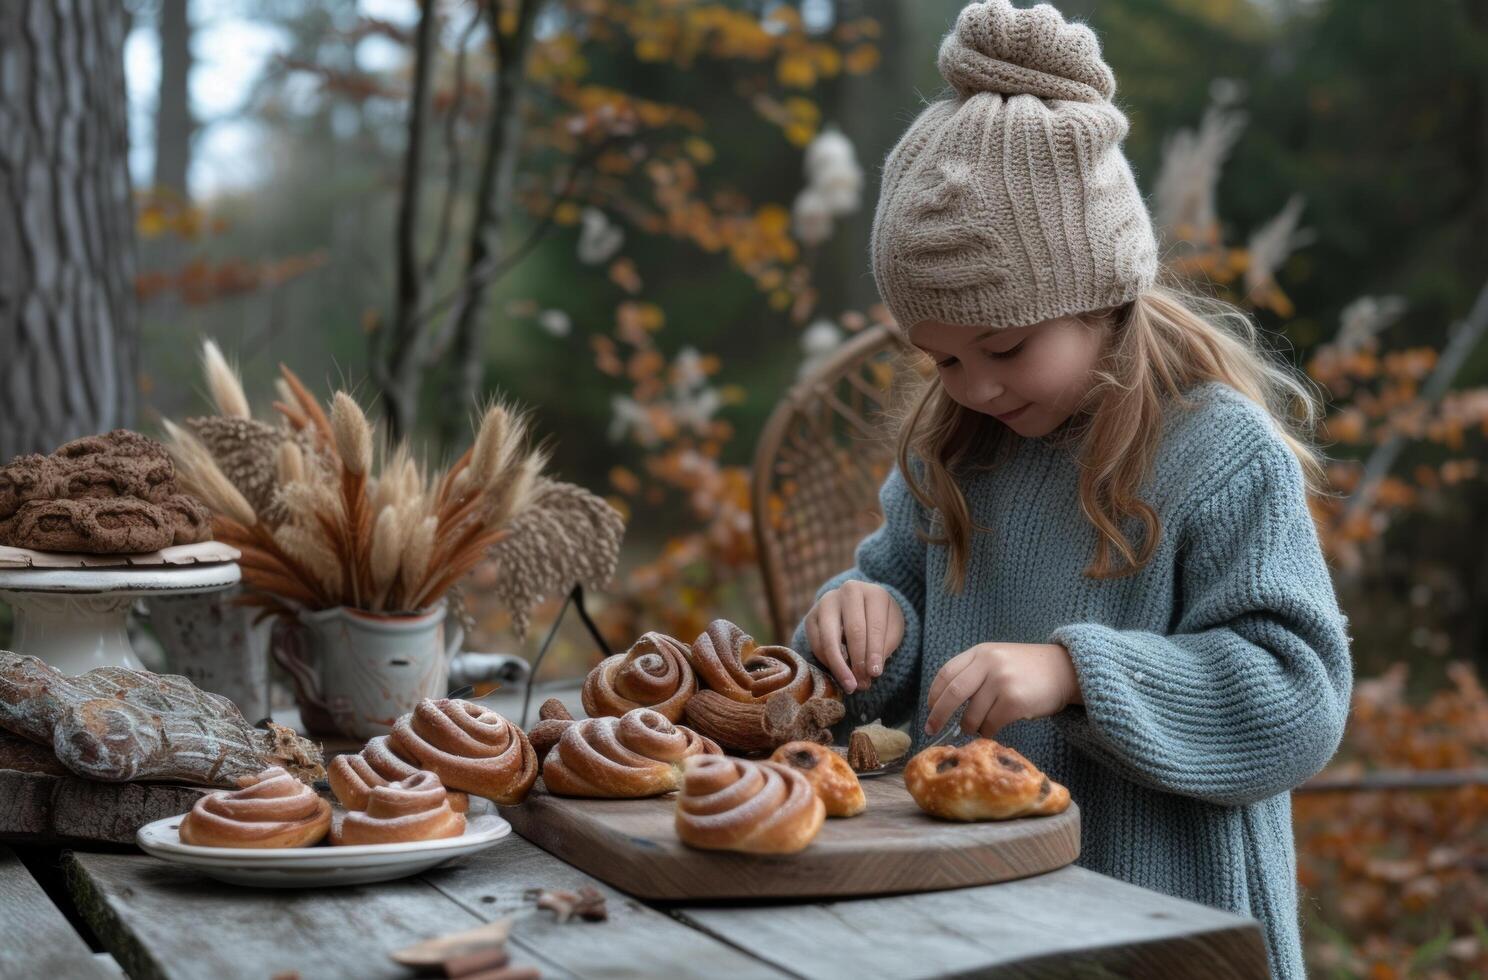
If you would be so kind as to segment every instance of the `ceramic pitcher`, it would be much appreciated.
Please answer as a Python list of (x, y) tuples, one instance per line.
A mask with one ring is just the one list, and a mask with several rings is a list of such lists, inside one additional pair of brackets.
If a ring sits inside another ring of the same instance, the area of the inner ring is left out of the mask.
[(166, 656), (167, 670), (184, 676), (204, 690), (222, 695), (233, 701), (250, 724), (270, 714), (269, 651), (271, 624), (254, 608), (239, 605), (242, 587), (206, 594), (152, 596), (143, 603)]
[(275, 659), (293, 678), (304, 724), (312, 732), (327, 734), (336, 732), (362, 740), (387, 733), (399, 716), (409, 712), (423, 698), (445, 696), (450, 661), (463, 642), (463, 630), (443, 600), (415, 615), (388, 615), (344, 607), (300, 612), (297, 623), (282, 622), (275, 630), (273, 649)]

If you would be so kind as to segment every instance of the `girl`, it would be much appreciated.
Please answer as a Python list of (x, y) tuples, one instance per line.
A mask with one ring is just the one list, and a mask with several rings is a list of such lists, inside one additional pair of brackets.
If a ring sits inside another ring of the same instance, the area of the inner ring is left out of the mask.
[(1159, 286), (1153, 227), (1120, 146), (1128, 127), (1094, 34), (1045, 5), (1020, 10), (1003, 0), (968, 5), (940, 50), (939, 69), (955, 92), (925, 109), (886, 160), (873, 232), (873, 268), (882, 296), (911, 342), (936, 361), (935, 374), (900, 429), (897, 466), (880, 491), (885, 523), (858, 546), (855, 567), (826, 582), (795, 638), (845, 689), (850, 720), (913, 721), (913, 732), (937, 733), (960, 710), (960, 730), (1010, 744), (1067, 787), (1083, 811), (1082, 866), (1261, 921), (1275, 977), (1303, 978), (1289, 791), (1325, 766), (1343, 736), (1352, 680), (1347, 634), (1307, 505), (1320, 469), (1302, 434), (1312, 415), (1307, 388), (1261, 353), (1245, 316)]

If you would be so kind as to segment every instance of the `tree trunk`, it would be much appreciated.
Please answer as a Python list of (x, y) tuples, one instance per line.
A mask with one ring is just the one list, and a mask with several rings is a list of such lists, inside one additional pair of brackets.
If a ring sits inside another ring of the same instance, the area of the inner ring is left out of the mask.
[(70, 438), (132, 424), (136, 405), (137, 311), (133, 283), (135, 250), (127, 155), (127, 124), (122, 56), (126, 25), (125, 6), (112, 0), (53, 0), (0, 5), (0, 243), (0, 463), (19, 453), (50, 450)]
[[(523, 86), (536, 15), (544, 0), (526, 0), (519, 6), (517, 22), (511, 37), (498, 44), (500, 55), (493, 92), (493, 106), (481, 176), (476, 193), (477, 215), (472, 227), (467, 256), (467, 276), (474, 280), (473, 287), (463, 290), (452, 317), (454, 325), (452, 365), (456, 373), (454, 398), (443, 403), (439, 426), (446, 446), (456, 444), (481, 391), (485, 371), (482, 320), (487, 283), (482, 281), (480, 270), (500, 262), (503, 257), (502, 240), (512, 208), (516, 173), (521, 151)], [(498, 30), (498, 16), (491, 15), (492, 30)]]
[[(418, 324), (424, 279), (420, 272), (417, 250), (417, 231), (423, 175), (423, 144), (429, 103), (428, 90), (439, 18), (434, 3), (424, 4), (415, 34), (414, 73), (409, 108), (408, 136), (405, 152), (395, 236), (397, 279), (393, 319), (385, 334), (373, 338), (372, 369), (381, 386), (391, 436), (396, 439), (410, 437), (418, 409), (420, 375), (423, 368), (424, 333)], [(391, 353), (383, 355), (384, 343), (391, 343)]]
[(189, 76), (192, 62), (189, 0), (162, 0), (158, 25), (160, 56), (160, 76), (156, 117), (154, 184), (180, 194), (183, 199), (189, 198), (188, 181), (191, 141), (195, 125), (189, 108)]

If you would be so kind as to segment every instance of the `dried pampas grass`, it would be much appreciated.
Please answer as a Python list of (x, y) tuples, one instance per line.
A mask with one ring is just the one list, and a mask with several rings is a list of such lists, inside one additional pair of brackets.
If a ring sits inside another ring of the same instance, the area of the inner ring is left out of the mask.
[[(250, 502), (237, 490), (205, 446), (190, 433), (167, 423), (168, 441), (183, 476), (218, 517), (217, 537), (245, 552), (244, 580), (269, 596), (264, 605), (283, 599), (314, 608), (345, 605), (372, 611), (414, 612), (436, 602), (497, 544), (530, 504), (547, 457), (529, 445), (527, 420), (504, 405), (493, 404), (482, 414), (471, 449), (444, 473), (428, 473), (402, 444), (378, 453), (376, 428), (349, 393), (336, 391), (327, 414), (293, 373), (283, 368), (280, 410), (288, 425), (272, 455), (273, 495), (270, 505)], [(279, 518), (271, 524), (262, 517), (271, 508)]]
[(239, 377), (213, 341), (208, 340), (203, 343), (201, 355), (204, 373), (211, 396), (219, 416), (237, 419), (251, 419), (251, 411)]
[(415, 612), (445, 596), (475, 565), (483, 563), (497, 595), (510, 610), (519, 636), (526, 633), (534, 607), (546, 597), (566, 592), (576, 583), (602, 588), (614, 573), (624, 528), (622, 517), (601, 499), (578, 487), (545, 478), (546, 453), (532, 447), (526, 417), (499, 401), (486, 406), (475, 421), (472, 446), (445, 471), (430, 471), (406, 445), (384, 446), (373, 423), (349, 393), (339, 390), (324, 408), (292, 371), (282, 365), (276, 382), (278, 425), (251, 419), (239, 375), (213, 343), (207, 342), (202, 351), (203, 368), (218, 416), (188, 420), (188, 431), (167, 422), (168, 443), (183, 481), (214, 511), (216, 537), (242, 550), (244, 578), (260, 605), (284, 611), (345, 605), (376, 611)]

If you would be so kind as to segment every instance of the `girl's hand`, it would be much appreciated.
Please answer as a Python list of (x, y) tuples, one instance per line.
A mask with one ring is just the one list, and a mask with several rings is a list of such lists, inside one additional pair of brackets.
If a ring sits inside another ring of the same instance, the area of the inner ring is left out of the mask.
[(936, 675), (927, 698), (930, 712), (925, 732), (935, 734), (964, 702), (967, 706), (959, 724), (963, 732), (993, 738), (1001, 728), (1016, 720), (1053, 716), (1071, 703), (1082, 703), (1076, 672), (1066, 647), (1054, 644), (983, 643), (966, 650), (948, 662)]
[(882, 586), (858, 581), (849, 581), (823, 595), (807, 614), (804, 626), (814, 655), (830, 672), (846, 693), (869, 688), (873, 678), (881, 675), (886, 658), (897, 650), (904, 637), (905, 623), (901, 607)]

